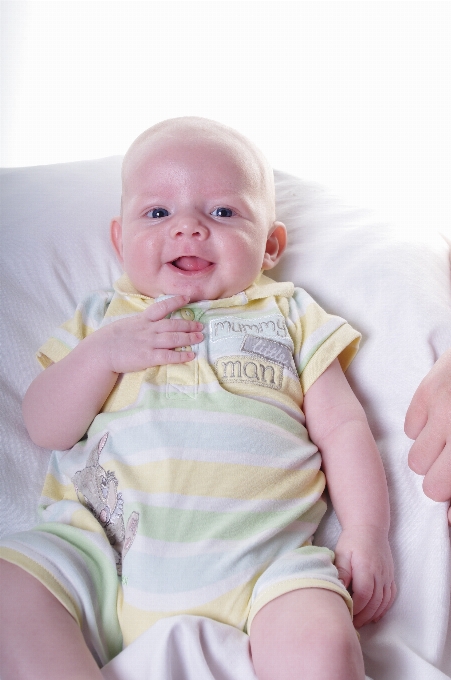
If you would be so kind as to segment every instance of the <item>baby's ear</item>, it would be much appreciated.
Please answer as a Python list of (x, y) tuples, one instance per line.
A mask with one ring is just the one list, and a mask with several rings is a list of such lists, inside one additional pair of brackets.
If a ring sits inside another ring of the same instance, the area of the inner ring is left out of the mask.
[(285, 225), (279, 221), (273, 222), (273, 224), (269, 232), (268, 238), (266, 243), (266, 247), (262, 265), (262, 269), (265, 270), (272, 269), (277, 264), (287, 245), (287, 231)]
[(122, 265), (123, 259), (122, 251), (123, 253), (122, 242), (122, 230), (121, 217), (116, 217), (111, 221), (110, 230), (110, 236), (112, 244), (117, 255)]

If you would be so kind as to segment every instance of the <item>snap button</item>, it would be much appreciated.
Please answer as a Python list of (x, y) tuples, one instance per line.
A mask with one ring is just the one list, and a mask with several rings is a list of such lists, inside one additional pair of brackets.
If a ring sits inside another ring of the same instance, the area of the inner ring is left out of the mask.
[(175, 348), (175, 351), (179, 351), (179, 352), (183, 351), (187, 351), (188, 352), (192, 351), (192, 346), (182, 346), (184, 347), (179, 347)]
[(180, 310), (180, 313), (183, 319), (191, 321), (194, 320), (195, 316), (194, 312), (192, 309), (188, 308), (184, 308)]

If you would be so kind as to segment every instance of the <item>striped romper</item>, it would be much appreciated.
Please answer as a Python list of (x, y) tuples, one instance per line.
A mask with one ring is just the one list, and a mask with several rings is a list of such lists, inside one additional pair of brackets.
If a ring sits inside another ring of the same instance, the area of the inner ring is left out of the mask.
[[(318, 448), (309, 440), (302, 410), (303, 395), (337, 356), (345, 371), (357, 350), (360, 337), (342, 318), (325, 313), (304, 290), (262, 276), (243, 292), (229, 298), (191, 303), (171, 315), (204, 323), (204, 340), (192, 348), (196, 359), (184, 364), (156, 366), (140, 372), (121, 375), (104, 406), (82, 439), (69, 451), (53, 452), (41, 498), (42, 523), (33, 529), (2, 539), (0, 557), (17, 564), (38, 578), (78, 621), (88, 645), (100, 665), (106, 663), (159, 619), (180, 614), (205, 616), (248, 631), (259, 608), (283, 593), (305, 587), (328, 588), (342, 595), (351, 609), (351, 598), (338, 579), (331, 551), (312, 545), (312, 537), (326, 509), (322, 496), (325, 485)], [(156, 301), (137, 292), (124, 274), (112, 290), (98, 291), (86, 297), (74, 314), (39, 351), (38, 359), (44, 367), (63, 358), (85, 337), (102, 326), (140, 312)]]

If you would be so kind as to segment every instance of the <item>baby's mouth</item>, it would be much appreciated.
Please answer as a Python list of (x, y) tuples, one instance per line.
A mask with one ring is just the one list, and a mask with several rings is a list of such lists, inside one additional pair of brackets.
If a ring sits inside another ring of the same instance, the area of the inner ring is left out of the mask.
[(201, 258), (194, 256), (182, 256), (171, 262), (172, 265), (181, 270), (189, 272), (201, 271), (209, 267), (212, 263)]

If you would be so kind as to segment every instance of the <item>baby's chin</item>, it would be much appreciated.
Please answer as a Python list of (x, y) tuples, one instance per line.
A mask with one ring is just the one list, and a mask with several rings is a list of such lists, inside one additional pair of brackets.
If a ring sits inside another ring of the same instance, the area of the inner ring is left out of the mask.
[(177, 275), (174, 280), (173, 276), (168, 277), (168, 281), (161, 280), (159, 285), (148, 285), (136, 286), (142, 294), (155, 299), (162, 296), (169, 296), (180, 295), (189, 296), (190, 302), (196, 302), (216, 300), (229, 298), (241, 293), (248, 288), (255, 282), (256, 278), (251, 280), (243, 279), (236, 286), (230, 285), (221, 280), (215, 281), (212, 277), (207, 275), (204, 280), (201, 272), (193, 270), (193, 274), (186, 275), (185, 273), (181, 276)]

